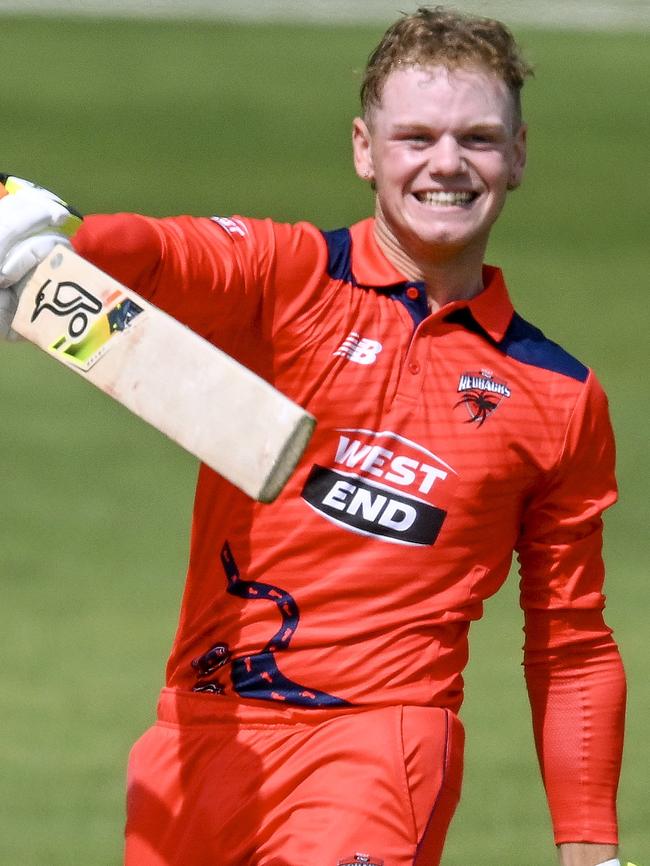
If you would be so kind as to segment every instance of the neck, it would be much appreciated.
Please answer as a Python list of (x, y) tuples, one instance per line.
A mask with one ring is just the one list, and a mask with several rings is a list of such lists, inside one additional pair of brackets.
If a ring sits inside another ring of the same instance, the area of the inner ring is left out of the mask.
[(479, 294), (483, 289), (482, 267), (485, 249), (484, 243), (478, 248), (450, 249), (442, 247), (423, 249), (420, 255), (405, 250), (382, 220), (375, 220), (375, 237), (380, 248), (389, 261), (410, 280), (425, 283), (429, 305), (432, 312), (453, 301), (467, 300)]

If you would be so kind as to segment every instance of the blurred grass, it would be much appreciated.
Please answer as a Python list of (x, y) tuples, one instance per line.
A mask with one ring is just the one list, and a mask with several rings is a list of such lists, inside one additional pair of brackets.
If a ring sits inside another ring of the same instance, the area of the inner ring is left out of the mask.
[[(182, 589), (195, 465), (191, 458), (29, 346), (0, 346), (1, 479), (0, 516), (0, 685), (0, 863), (21, 866), (106, 866), (120, 862), (124, 764), (130, 743), (151, 720)], [(372, 208), (368, 192), (352, 173), (348, 135), (361, 68), (380, 32), (379, 28), (252, 26), (4, 18), (1, 62), (3, 115), (0, 168), (48, 185), (85, 211), (137, 210), (149, 213), (242, 213), (291, 220), (306, 218), (330, 229), (364, 217)], [(645, 34), (518, 33), (538, 73), (527, 86), (526, 112), (530, 125), (530, 162), (525, 185), (513, 197), (492, 242), (490, 260), (504, 265), (519, 311), (596, 369), (609, 393), (619, 443), (622, 501), (608, 517), (609, 619), (619, 638), (630, 679), (628, 742), (620, 797), (622, 830), (629, 858), (650, 861), (647, 833), (647, 732), (650, 691), (646, 670), (647, 614), (649, 608), (644, 384), (647, 380), (648, 182), (644, 171), (650, 128), (645, 90), (650, 65)], [(521, 624), (514, 574), (475, 628), (464, 717), (469, 732), (465, 796), (449, 838), (445, 866), (540, 866), (554, 862), (547, 813), (535, 763), (520, 665)]]

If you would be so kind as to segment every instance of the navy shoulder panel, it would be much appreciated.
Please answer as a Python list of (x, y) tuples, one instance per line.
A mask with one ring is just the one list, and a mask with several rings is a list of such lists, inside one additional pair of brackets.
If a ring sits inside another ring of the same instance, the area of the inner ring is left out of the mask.
[(515, 312), (503, 339), (498, 343), (498, 347), (508, 356), (522, 363), (534, 366), (564, 375), (582, 382), (586, 380), (589, 374), (589, 369), (557, 344), (546, 338), (542, 331), (529, 323)]
[(343, 228), (335, 230), (322, 232), (324, 238), (327, 244), (329, 254), (328, 267), (328, 273), (331, 278), (345, 281), (354, 284), (354, 280), (351, 267), (351, 248), (352, 244), (350, 232), (348, 228)]

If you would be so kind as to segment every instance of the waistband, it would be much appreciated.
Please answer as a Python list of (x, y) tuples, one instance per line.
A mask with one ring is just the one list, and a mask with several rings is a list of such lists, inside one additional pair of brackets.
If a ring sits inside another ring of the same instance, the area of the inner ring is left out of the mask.
[[(164, 687), (160, 694), (157, 709), (157, 719), (162, 722), (186, 726), (233, 725), (317, 725), (334, 718), (369, 713), (394, 712), (395, 706), (374, 705), (328, 708), (308, 708), (274, 704), (270, 702), (235, 700), (227, 696), (192, 692)], [(448, 713), (452, 711), (438, 707), (419, 707), (422, 711), (429, 710), (433, 715)]]

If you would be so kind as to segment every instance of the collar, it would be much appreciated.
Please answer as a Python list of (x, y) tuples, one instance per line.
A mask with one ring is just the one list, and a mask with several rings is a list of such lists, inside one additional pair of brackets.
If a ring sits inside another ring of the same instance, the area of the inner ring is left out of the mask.
[[(483, 290), (472, 299), (450, 302), (435, 313), (436, 317), (445, 317), (454, 310), (467, 309), (482, 328), (497, 342), (503, 339), (514, 312), (501, 269), (488, 265), (483, 265)], [(370, 217), (349, 227), (352, 242), (351, 255), (351, 268), (356, 283), (362, 287), (386, 288), (412, 282), (388, 260), (378, 244), (374, 232), (375, 219)]]

